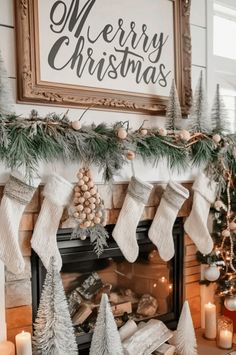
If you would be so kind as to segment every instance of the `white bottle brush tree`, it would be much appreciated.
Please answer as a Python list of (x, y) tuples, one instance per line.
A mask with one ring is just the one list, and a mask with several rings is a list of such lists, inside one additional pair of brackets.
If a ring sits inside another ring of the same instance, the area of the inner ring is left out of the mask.
[(119, 332), (118, 332), (116, 323), (109, 303), (107, 294), (103, 294), (101, 301), (98, 315), (91, 344), (90, 355), (124, 355), (123, 351)]
[(104, 204), (98, 191), (97, 192), (97, 187), (94, 183), (92, 177), (91, 172), (89, 168), (81, 168), (77, 175), (78, 181), (74, 189), (74, 193), (73, 206), (72, 205), (69, 212), (73, 217), (75, 219), (76, 225), (72, 233), (72, 238), (79, 238), (83, 240), (89, 237), (91, 242), (94, 246), (94, 250), (99, 257), (102, 253), (104, 248), (107, 244), (108, 233), (105, 229), (106, 222), (106, 218)]
[(182, 309), (175, 336), (175, 342), (177, 353), (179, 355), (197, 355), (197, 345), (196, 338), (189, 306), (188, 301), (185, 301)]
[(78, 349), (70, 316), (67, 302), (61, 278), (56, 266), (54, 258), (51, 258), (50, 266), (46, 275), (36, 320), (34, 325), (33, 348), (33, 353), (36, 355), (78, 355)]
[(165, 127), (168, 131), (170, 133), (174, 133), (177, 129), (181, 129), (181, 125), (182, 117), (180, 104), (178, 94), (175, 83), (174, 79), (173, 79), (171, 88), (169, 96), (169, 99), (166, 111), (166, 122)]

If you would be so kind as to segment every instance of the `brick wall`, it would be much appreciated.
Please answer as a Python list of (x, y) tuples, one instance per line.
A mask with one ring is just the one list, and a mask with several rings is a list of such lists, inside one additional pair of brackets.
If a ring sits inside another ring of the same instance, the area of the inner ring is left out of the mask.
[[(16, 276), (6, 271), (6, 311), (8, 339), (14, 341), (15, 335), (22, 330), (31, 331), (32, 327), (31, 289), (31, 280), (30, 257), (31, 253), (30, 240), (32, 233), (40, 208), (42, 201), (42, 186), (40, 186), (36, 192), (31, 202), (27, 207), (21, 221), (19, 235), (21, 249), (26, 263), (26, 267), (24, 273)], [(195, 257), (196, 249), (191, 240), (185, 235), (184, 266), (184, 292), (185, 298), (189, 300), (190, 307), (195, 328), (200, 327), (200, 288), (198, 282), (200, 278), (200, 266)], [(127, 188), (127, 184), (115, 184), (111, 186), (103, 185), (98, 186), (100, 194), (104, 200), (108, 215), (109, 224), (115, 224), (124, 200)], [(156, 183), (143, 214), (142, 219), (152, 219), (159, 203), (165, 186)], [(191, 196), (184, 204), (179, 213), (179, 217), (186, 217), (189, 213), (191, 208), (192, 198)], [(192, 184), (182, 184), (190, 190)], [(0, 192), (2, 196), (3, 187), (1, 187)]]

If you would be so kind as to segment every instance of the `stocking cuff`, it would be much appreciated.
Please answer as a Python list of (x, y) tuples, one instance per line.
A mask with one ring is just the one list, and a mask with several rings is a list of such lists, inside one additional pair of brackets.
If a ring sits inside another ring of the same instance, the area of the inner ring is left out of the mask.
[(10, 177), (5, 186), (4, 193), (4, 195), (18, 202), (23, 205), (27, 205), (30, 201), (37, 187), (33, 186), (31, 186), (24, 181), (23, 177), (19, 178), (13, 175), (10, 175)]
[(189, 191), (183, 186), (182, 185), (175, 182), (169, 182), (164, 193), (163, 198), (170, 204), (174, 206), (178, 209), (181, 207), (184, 202), (189, 196)]
[(210, 204), (214, 203), (215, 199), (216, 199), (217, 187), (217, 183), (214, 181), (209, 179), (205, 174), (201, 173), (197, 178), (194, 183), (192, 187), (193, 190), (196, 191), (206, 199)]
[(66, 180), (60, 176), (56, 174), (53, 174), (50, 178), (50, 179), (47, 183), (44, 188), (43, 195), (50, 200), (50, 201), (59, 206), (64, 206), (68, 205), (72, 197), (73, 185)]
[(131, 179), (131, 180), (128, 187), (128, 192), (132, 197), (138, 201), (144, 203), (142, 204), (146, 204), (148, 200), (150, 193), (153, 187), (154, 186), (150, 184), (142, 181), (133, 176)]

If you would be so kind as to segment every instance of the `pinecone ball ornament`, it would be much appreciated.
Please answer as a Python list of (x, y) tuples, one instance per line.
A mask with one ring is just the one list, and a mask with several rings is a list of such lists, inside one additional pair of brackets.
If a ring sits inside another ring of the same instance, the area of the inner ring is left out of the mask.
[(84, 241), (89, 236), (91, 242), (94, 246), (94, 250), (99, 257), (102, 253), (104, 248), (107, 244), (106, 239), (108, 238), (108, 234), (104, 227), (106, 226), (106, 218), (104, 205), (96, 186), (93, 181), (92, 177), (91, 172), (88, 168), (81, 168), (77, 175), (78, 181), (74, 189), (73, 212), (73, 216), (77, 224), (76, 228), (72, 231), (72, 238), (79, 238)]

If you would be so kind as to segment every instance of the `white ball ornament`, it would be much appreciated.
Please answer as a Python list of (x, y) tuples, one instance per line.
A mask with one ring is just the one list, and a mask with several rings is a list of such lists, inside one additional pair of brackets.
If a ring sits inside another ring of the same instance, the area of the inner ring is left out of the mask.
[(209, 281), (215, 281), (219, 278), (220, 274), (220, 272), (217, 266), (218, 265), (213, 264), (211, 265), (205, 269), (204, 274), (205, 279)]
[(231, 295), (233, 296), (227, 296), (224, 301), (224, 305), (227, 310), (232, 311), (236, 311), (236, 295)]
[(117, 132), (117, 136), (121, 139), (122, 139), (122, 140), (126, 138), (128, 133), (127, 134), (127, 130), (123, 128), (119, 128)]
[(215, 134), (215, 136), (214, 134), (212, 138), (213, 140), (217, 145), (221, 140), (221, 136), (219, 134)]
[(148, 132), (148, 130), (146, 129), (140, 129), (140, 132), (141, 136), (146, 136)]
[(164, 128), (159, 128), (158, 132), (159, 130), (159, 135), (165, 137), (163, 136), (167, 136), (167, 130)]
[(81, 122), (79, 120), (77, 121), (73, 121), (71, 124), (73, 129), (76, 130), (80, 130), (81, 126)]
[(185, 130), (181, 130), (179, 133), (179, 136), (181, 140), (185, 141), (189, 141), (191, 137), (191, 135), (189, 131)]

